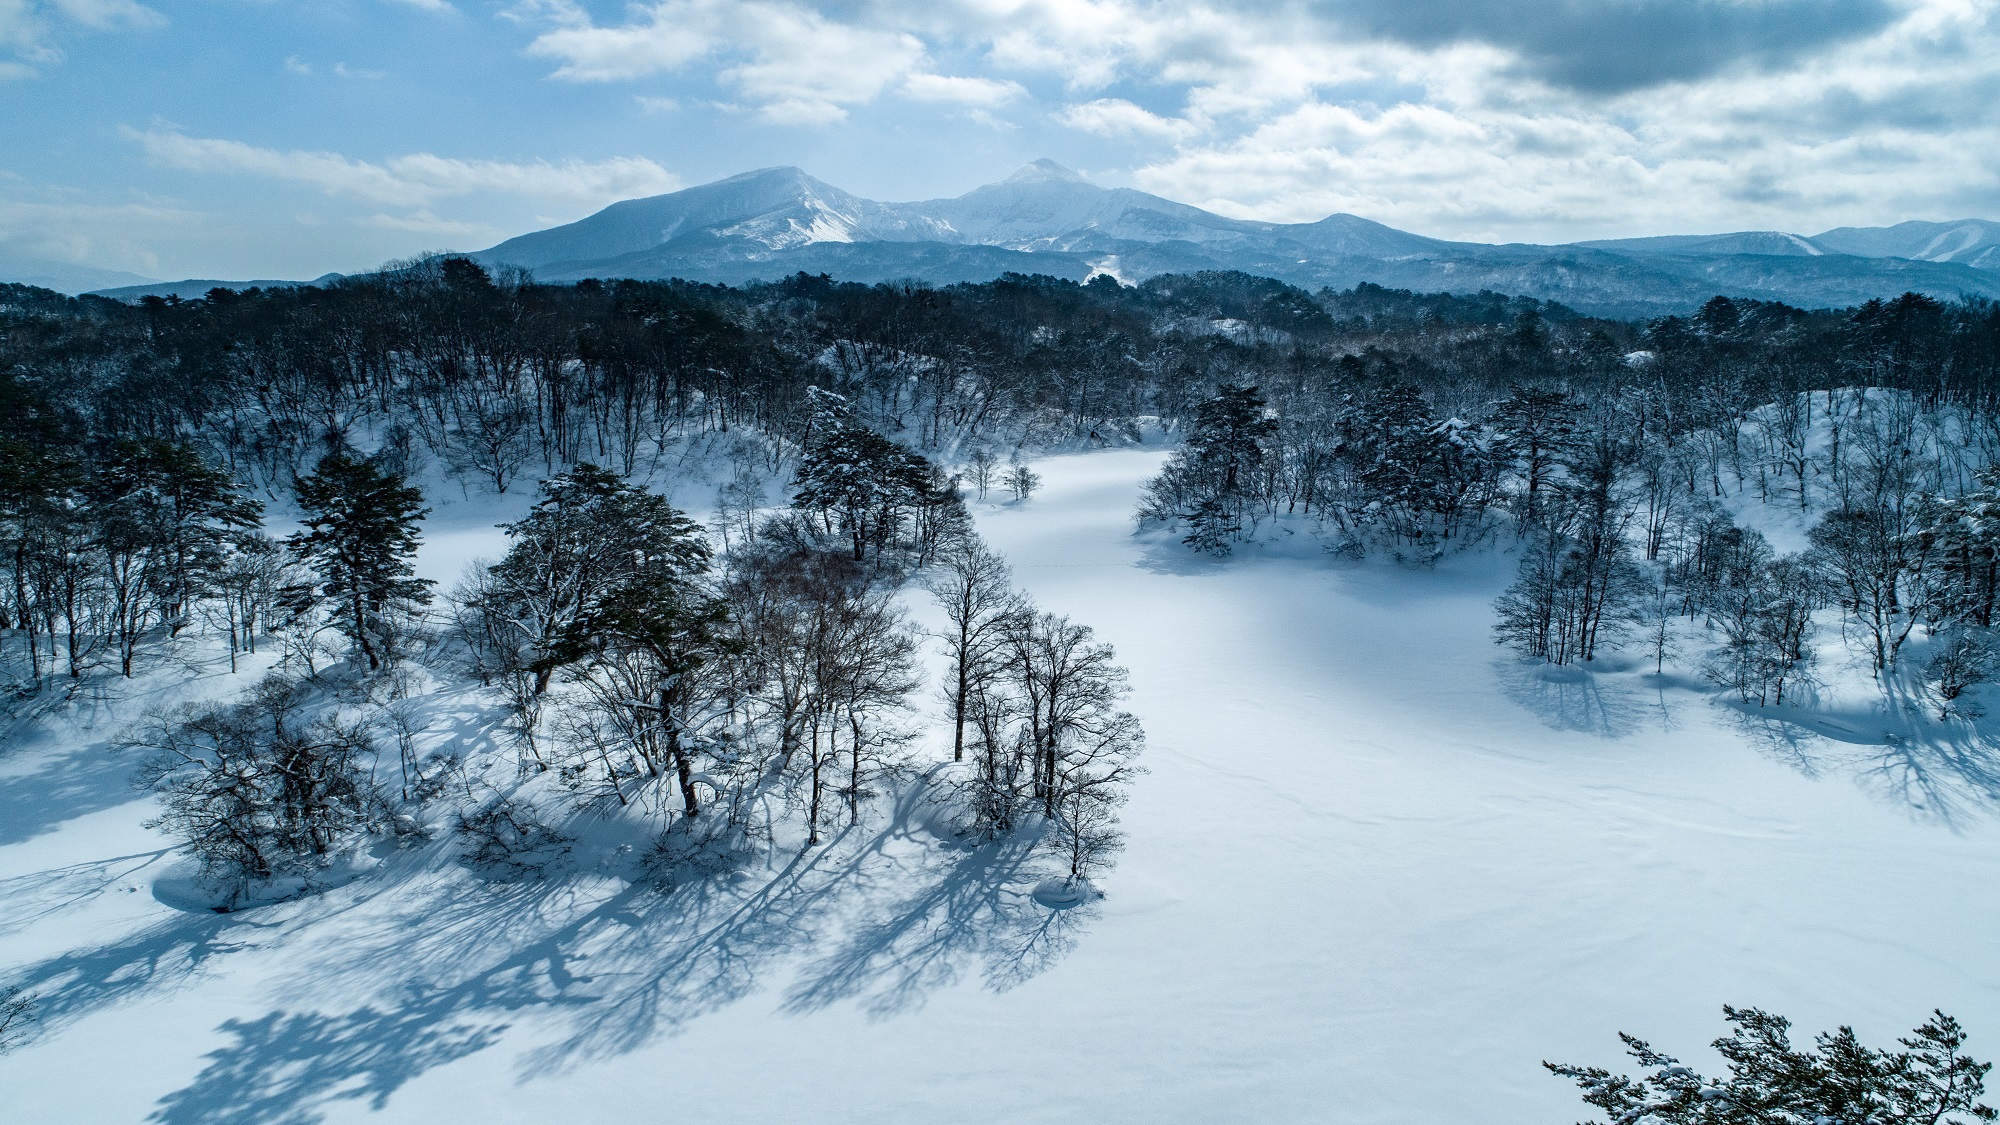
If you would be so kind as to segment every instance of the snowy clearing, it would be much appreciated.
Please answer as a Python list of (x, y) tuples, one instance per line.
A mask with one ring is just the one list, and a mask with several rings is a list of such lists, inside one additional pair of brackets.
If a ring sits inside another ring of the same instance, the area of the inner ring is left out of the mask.
[[(1977, 740), (1938, 745), (1850, 714), (1812, 729), (1714, 703), (1708, 690), (1631, 671), (1547, 677), (1491, 644), (1492, 599), (1513, 575), (1508, 558), (1469, 554), (1427, 572), (1334, 561), (1308, 543), (1204, 560), (1166, 536), (1134, 536), (1129, 513), (1164, 453), (1147, 448), (1036, 461), (1045, 488), (1023, 506), (979, 506), (980, 528), (1043, 606), (1092, 625), (1129, 668), (1150, 745), (1123, 819), (1129, 846), (1096, 903), (1048, 903), (1004, 845), (968, 851), (938, 833), (917, 804), (794, 862), (668, 896), (589, 869), (540, 883), (485, 884), (437, 848), (386, 857), (375, 874), (314, 898), (221, 916), (162, 903), (165, 838), (140, 826), (153, 807), (124, 786), (129, 763), (93, 746), (36, 738), (0, 759), (0, 972), (43, 995), (44, 1033), (0, 1062), (7, 1121), (96, 1123), (628, 1120), (686, 1111), (709, 1121), (1348, 1122), (1560, 1122), (1582, 1115), (1572, 1086), (1541, 1071), (1541, 1059), (1616, 1064), (1620, 1028), (1701, 1064), (1724, 1002), (1786, 1013), (1804, 1033), (1851, 1022), (1865, 1041), (1888, 1042), (1940, 1006), (1968, 1024), (1976, 1056), (2000, 1054), (2000, 973), (1992, 956), (2000, 749)], [(227, 693), (250, 674), (183, 683), (161, 671), (155, 696)], [(448, 580), (480, 547), (469, 530), (440, 539), (454, 559), (425, 573)], [(95, 715), (97, 740), (149, 701), (125, 700)]]

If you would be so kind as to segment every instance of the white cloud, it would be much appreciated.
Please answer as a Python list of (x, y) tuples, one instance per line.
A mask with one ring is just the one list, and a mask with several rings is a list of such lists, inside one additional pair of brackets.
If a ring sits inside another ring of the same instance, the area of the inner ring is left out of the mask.
[(132, 0), (52, 0), (49, 5), (68, 19), (84, 27), (96, 30), (153, 27), (162, 25), (167, 21), (160, 13)]
[(717, 47), (721, 20), (720, 5), (699, 0), (670, 0), (648, 9), (645, 20), (615, 27), (596, 27), (582, 10), (566, 5), (552, 13), (564, 26), (540, 35), (526, 49), (530, 56), (560, 60), (553, 77), (577, 81), (611, 81), (635, 78), (673, 70)]
[(313, 66), (294, 55), (286, 58), (284, 62), (285, 69), (290, 73), (303, 76), (310, 76), (313, 72)]
[(406, 215), (373, 214), (355, 219), (357, 225), (380, 229), (418, 233), (490, 239), (496, 234), (490, 227), (479, 224), (441, 218), (427, 209), (421, 209)]
[(190, 137), (170, 129), (137, 130), (127, 127), (121, 131), (161, 164), (190, 171), (245, 173), (313, 185), (331, 194), (379, 204), (424, 207), (441, 198), (488, 193), (598, 205), (624, 198), (670, 191), (680, 186), (679, 179), (648, 158), (622, 157), (601, 161), (511, 162), (449, 158), (426, 153), (399, 156), (377, 163), (353, 159), (336, 153), (263, 148), (232, 140)]
[(72, 29), (102, 32), (156, 28), (168, 22), (158, 11), (130, 0), (0, 0), (0, 49), (13, 53), (14, 60), (0, 60), (0, 80), (35, 77), (43, 68), (61, 63), (64, 55), (56, 41)]
[(1120, 99), (1108, 98), (1067, 106), (1055, 115), (1060, 122), (1073, 128), (1102, 136), (1137, 136), (1167, 140), (1180, 140), (1199, 132), (1199, 127), (1187, 120), (1159, 116), (1131, 102)]
[(200, 227), (208, 217), (200, 213), (169, 205), (146, 202), (115, 204), (67, 201), (0, 199), (0, 243), (11, 256), (150, 273), (156, 269), (159, 259), (143, 245), (147, 237), (163, 230), (187, 230)]
[(349, 67), (345, 62), (335, 62), (331, 71), (338, 77), (345, 79), (376, 80), (386, 77), (386, 72), (378, 70)]
[(906, 97), (921, 101), (953, 103), (986, 107), (996, 106), (1026, 96), (1026, 91), (1018, 82), (977, 77), (946, 76), (926, 73), (915, 73), (905, 78), (901, 88)]
[(823, 124), (845, 118), (846, 106), (871, 101), (887, 88), (914, 72), (926, 54), (921, 40), (905, 31), (837, 22), (798, 4), (749, 0), (667, 0), (642, 9), (632, 23), (600, 28), (574, 8), (559, 9), (557, 17), (566, 25), (540, 35), (527, 49), (529, 55), (560, 60), (553, 77), (576, 81), (617, 81), (673, 71), (712, 54), (726, 56), (717, 77), (760, 105), (760, 117), (777, 124)]
[[(2000, 42), (1995, 0), (1890, 0), (1889, 15), (1848, 37), (1804, 35), (1802, 49), (1731, 55), (1727, 41), (1692, 51), (1645, 90), (1565, 79), (1589, 44), (1549, 44), (1572, 0), (1407, 0), (1415, 14), (1380, 16), (1405, 0), (1342, 0), (1341, 5), (1192, 0), (640, 0), (623, 9), (573, 0), (514, 0), (501, 15), (534, 29), (525, 50), (562, 83), (635, 83), (620, 111), (687, 112), (674, 126), (725, 154), (748, 123), (825, 128), (866, 112), (971, 122), (1050, 120), (1089, 136), (1098, 168), (1147, 152), (1157, 159), (1128, 168), (1132, 183), (1236, 215), (1311, 220), (1340, 209), (1445, 237), (1536, 240), (1758, 226), (1813, 230), (1841, 223), (2000, 212)], [(369, 204), (372, 225), (460, 221), (439, 200), (481, 193), (583, 204), (667, 190), (679, 182), (651, 160), (485, 162), (418, 155), (361, 160), (330, 152), (267, 148), (158, 130), (129, 134), (164, 165), (280, 178)], [(0, 79), (50, 65), (63, 27), (135, 26), (153, 11), (129, 0), (0, 0)], [(1669, 0), (1617, 0), (1590, 25), (1617, 30), (1626, 14), (1667, 12)], [(1452, 6), (1453, 35), (1411, 32), (1413, 19)], [(1363, 9), (1377, 12), (1380, 33), (1355, 23)], [(1838, 0), (1842, 11), (1863, 13), (1871, 0)], [(1793, 12), (1797, 0), (1743, 0)], [(1065, 90), (1040, 106), (1032, 90)]]

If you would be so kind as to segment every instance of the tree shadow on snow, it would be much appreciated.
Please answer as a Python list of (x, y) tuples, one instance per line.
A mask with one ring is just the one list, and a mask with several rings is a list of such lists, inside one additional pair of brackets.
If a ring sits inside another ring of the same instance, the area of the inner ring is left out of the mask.
[(0, 847), (21, 843), (53, 830), (71, 820), (140, 799), (127, 782), (136, 762), (109, 752), (101, 743), (93, 742), (60, 752), (42, 755), (34, 771), (0, 776)]
[(1959, 829), (1976, 819), (2000, 814), (2000, 735), (1962, 718), (1941, 722), (1892, 702), (1888, 710), (1826, 710), (1796, 707), (1759, 707), (1725, 701), (1739, 729), (1760, 749), (1809, 777), (1850, 776), (1883, 799), (1908, 807), (1916, 816)]
[(1032, 897), (1039, 874), (1031, 867), (1036, 841), (1025, 831), (960, 851), (955, 859), (941, 865), (928, 853), (911, 860), (889, 854), (882, 846), (894, 838), (888, 832), (872, 841), (864, 863), (856, 863), (855, 885), (867, 894), (866, 920), (805, 966), (787, 993), (785, 1010), (804, 1013), (857, 997), (871, 1014), (885, 1018), (919, 1006), (930, 991), (956, 983), (973, 963), (981, 965), (984, 985), (1001, 992), (1042, 972), (1068, 952), (1097, 910), (1050, 910)]
[(386, 1010), (364, 1007), (340, 1016), (276, 1011), (256, 1020), (228, 1020), (220, 1028), (236, 1042), (209, 1054), (209, 1063), (190, 1086), (168, 1095), (148, 1119), (166, 1125), (313, 1125), (321, 1120), (324, 1104), (338, 1100), (364, 1100), (378, 1112), (404, 1083), (432, 1068), (467, 1057), (496, 1043), (507, 1024), (463, 1021), (455, 1012), (437, 1009), (429, 998), (417, 998), (410, 1004)]
[(491, 1048), (527, 1012), (554, 1036), (516, 1061), (522, 1079), (629, 1053), (709, 1013), (774, 986), (786, 986), (781, 1011), (797, 1014), (852, 1001), (879, 1018), (915, 1008), (932, 991), (976, 974), (988, 988), (1005, 989), (1046, 969), (1072, 947), (1094, 909), (1052, 910), (1033, 900), (1032, 889), (1043, 877), (1027, 835), (971, 848), (927, 828), (930, 798), (916, 785), (879, 822), (850, 827), (809, 852), (770, 854), (760, 867), (690, 881), (666, 894), (651, 883), (586, 872), (518, 882), (484, 882), (459, 865), (454, 841), (440, 841), (331, 896), (231, 914), (185, 912), (111, 943), (54, 957), (7, 981), (36, 993), (45, 1035), (87, 1015), (189, 987), (226, 971), (231, 954), (285, 946), (291, 970), (272, 984), (280, 996), (341, 998), (334, 1011), (295, 1005), (225, 1021), (218, 1029), (228, 1038), (187, 1086), (162, 1098), (151, 1119), (164, 1125), (204, 1122), (313, 1125), (337, 1102), (360, 1100), (380, 1110), (400, 1087), (431, 1069)]
[(1639, 730), (1647, 708), (1640, 692), (1630, 685), (1579, 668), (1501, 658), (1493, 664), (1502, 692), (1510, 701), (1536, 715), (1544, 725), (1556, 730), (1586, 733), (1609, 739), (1626, 736)]
[(1193, 550), (1182, 541), (1180, 532), (1161, 529), (1147, 529), (1134, 533), (1134, 539), (1140, 546), (1139, 557), (1133, 565), (1151, 573), (1174, 576), (1212, 576), (1221, 574), (1226, 570), (1231, 556), (1220, 556)]
[[(42, 870), (0, 880), (0, 902), (6, 903), (6, 911), (0, 914), (0, 937), (17, 932), (43, 918), (113, 890), (116, 883), (139, 877), (146, 869), (167, 860), (171, 850), (163, 848), (153, 851), (113, 857)], [(128, 889), (136, 891), (136, 884), (127, 884)]]

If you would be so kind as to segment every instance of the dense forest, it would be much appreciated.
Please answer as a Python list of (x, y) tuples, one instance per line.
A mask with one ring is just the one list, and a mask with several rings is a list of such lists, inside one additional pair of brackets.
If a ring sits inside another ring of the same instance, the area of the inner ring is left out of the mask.
[[(809, 846), (912, 770), (923, 651), (940, 653), (952, 813), (968, 836), (1036, 831), (1076, 885), (1116, 852), (1115, 814), (1142, 742), (1113, 653), (1083, 625), (1035, 608), (969, 526), (965, 495), (1033, 495), (1029, 454), (1174, 435), (1179, 444), (1137, 513), (1199, 551), (1224, 554), (1276, 527), (1309, 527), (1332, 552), (1424, 565), (1481, 542), (1518, 548), (1521, 574), (1497, 605), (1498, 637), (1530, 658), (1571, 665), (1636, 639), (1661, 668), (1693, 628), (1713, 642), (1703, 668), (1745, 702), (1780, 704), (1811, 688), (1815, 616), (1832, 606), (1884, 675), (1922, 628), (1931, 701), (1948, 714), (1989, 669), (2000, 495), (2000, 307), (1915, 296), (1828, 311), (1716, 298), (1690, 316), (1624, 324), (1500, 294), (1420, 295), (1370, 286), (1312, 293), (1239, 273), (1157, 277), (1139, 286), (1018, 276), (946, 288), (851, 285), (813, 276), (737, 289), (661, 281), (545, 285), (434, 257), (326, 285), (122, 303), (0, 285), (0, 659), (16, 706), (59, 697), (90, 677), (131, 677), (147, 651), (201, 635), (236, 655), (276, 645), (277, 673), (242, 700), (167, 713), (134, 737), (165, 814), (218, 881), (242, 886), (308, 868), (359, 834), (417, 831), (411, 810), (452, 792), (468, 862), (526, 870), (567, 847), (548, 811), (461, 784), (465, 763), (422, 753), (400, 714), (417, 672), (476, 680), (500, 700), (519, 777), (552, 777), (576, 807), (643, 808), (660, 821), (663, 863), (764, 845), (780, 820)], [(446, 591), (413, 577), (429, 481), (527, 498), (502, 557)], [(695, 446), (727, 465), (712, 512), (680, 512), (648, 487)], [(1811, 524), (1809, 548), (1780, 554), (1736, 515), (1749, 498)], [(924, 590), (950, 626), (920, 634), (899, 599)], [(281, 540), (266, 533), (266, 506), (294, 515), (303, 529)]]

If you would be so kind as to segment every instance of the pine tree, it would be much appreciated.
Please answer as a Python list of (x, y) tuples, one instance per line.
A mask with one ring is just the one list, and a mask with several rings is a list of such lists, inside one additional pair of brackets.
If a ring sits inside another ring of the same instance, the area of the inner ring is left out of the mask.
[(1819, 1035), (1812, 1050), (1793, 1047), (1786, 1018), (1758, 1010), (1723, 1008), (1733, 1032), (1711, 1044), (1729, 1066), (1729, 1076), (1718, 1080), (1705, 1077), (1633, 1036), (1619, 1034), (1632, 1058), (1651, 1073), (1635, 1078), (1598, 1068), (1544, 1062), (1549, 1072), (1576, 1082), (1585, 1103), (1603, 1112), (1612, 1125), (1835, 1125), (1918, 1122), (1928, 1125), (1965, 1125), (1996, 1120), (1995, 1111), (1979, 1102), (1990, 1065), (1963, 1054), (1967, 1035), (1957, 1021), (1939, 1011), (1900, 1043), (1901, 1051), (1870, 1048), (1860, 1043), (1850, 1027)]
[(1519, 499), (1518, 515), (1524, 528), (1539, 519), (1542, 496), (1573, 437), (1581, 407), (1562, 391), (1516, 387), (1496, 406), (1491, 424), (1499, 431), (1504, 449), (1519, 475), (1524, 489)]
[[(701, 675), (727, 648), (728, 605), (715, 591), (710, 577), (712, 553), (699, 525), (658, 497), (619, 484), (598, 514), (623, 556), (616, 570), (591, 583), (556, 631), (543, 642), (538, 667), (585, 662), (591, 686), (604, 706), (619, 709), (636, 746), (651, 770), (671, 769), (681, 790), (683, 814), (693, 820), (701, 812), (690, 736), (712, 694)], [(601, 478), (576, 486), (594, 490), (607, 486)]]
[(298, 480), (297, 497), (307, 530), (292, 535), (286, 540), (293, 556), (316, 572), (321, 582), (298, 605), (323, 598), (341, 630), (363, 654), (370, 672), (380, 669), (392, 655), (392, 616), (430, 603), (432, 581), (415, 578), (412, 562), (420, 542), (416, 526), (429, 511), (421, 506), (421, 492), (343, 449), (323, 457), (312, 474)]
[(893, 538), (906, 510), (925, 502), (932, 492), (930, 465), (924, 458), (895, 444), (887, 437), (855, 421), (845, 398), (813, 388), (816, 407), (812, 435), (801, 458), (793, 507), (819, 513), (827, 527), (851, 538), (852, 558), (862, 561), (868, 541), (884, 543)]
[(1147, 484), (1147, 498), (1141, 506), (1141, 517), (1188, 524), (1190, 532), (1182, 541), (1198, 551), (1228, 555), (1231, 543), (1242, 535), (1249, 508), (1261, 494), (1262, 472), (1267, 456), (1267, 445), (1277, 436), (1279, 425), (1256, 386), (1224, 384), (1197, 408), (1184, 447), (1173, 455), (1159, 477)]
[(594, 465), (583, 463), (541, 484), (539, 501), (526, 517), (504, 527), (511, 543), (504, 560), (490, 568), (491, 582), (482, 592), (484, 607), (499, 618), (512, 636), (520, 666), (534, 675), (533, 691), (544, 692), (555, 669), (575, 656), (574, 625), (603, 599), (630, 583), (645, 560), (673, 554), (688, 535), (687, 521), (664, 499)]

